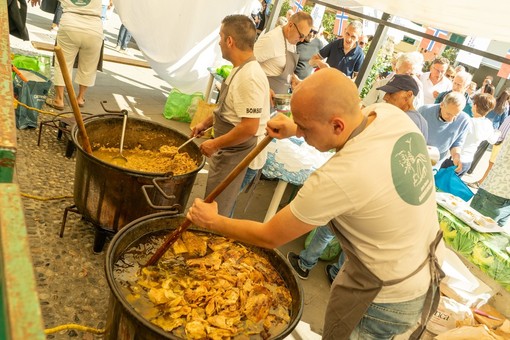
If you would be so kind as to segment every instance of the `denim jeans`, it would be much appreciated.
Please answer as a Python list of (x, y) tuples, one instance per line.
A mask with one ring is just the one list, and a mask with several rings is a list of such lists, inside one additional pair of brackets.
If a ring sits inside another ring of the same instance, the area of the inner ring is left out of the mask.
[[(311, 270), (317, 263), (320, 257), (325, 249), (329, 243), (335, 236), (328, 225), (324, 226), (317, 227), (317, 230), (310, 242), (307, 248), (301, 251), (299, 255), (300, 259), (300, 264), (302, 269)], [(339, 269), (344, 261), (344, 256), (342, 251), (339, 257), (338, 262), (334, 264), (330, 272), (333, 278), (338, 274)]]
[(510, 215), (510, 199), (506, 199), (492, 194), (485, 190), (480, 188), (475, 195), (472, 200), (470, 204), (471, 207), (479, 212), (484, 215), (492, 218), (497, 222), (499, 226), (504, 226), (508, 219)]
[[(256, 176), (258, 172), (258, 170), (250, 169), (252, 168), (247, 168), (247, 170), (240, 189), (239, 194), (253, 181)], [(236, 201), (229, 216), (231, 218), (233, 218), (236, 207), (237, 199)]]
[(396, 335), (404, 333), (417, 324), (420, 317), (426, 296), (426, 294), (410, 301), (396, 303), (372, 303), (358, 325), (350, 335), (350, 340), (381, 340), (392, 339)]
[(130, 42), (131, 38), (131, 34), (123, 24), (122, 24), (119, 30), (119, 32), (117, 40), (117, 44), (122, 50), (126, 50), (129, 42)]
[(241, 192), (253, 181), (257, 174), (259, 170), (255, 170), (250, 168), (248, 168), (242, 183), (240, 191)]

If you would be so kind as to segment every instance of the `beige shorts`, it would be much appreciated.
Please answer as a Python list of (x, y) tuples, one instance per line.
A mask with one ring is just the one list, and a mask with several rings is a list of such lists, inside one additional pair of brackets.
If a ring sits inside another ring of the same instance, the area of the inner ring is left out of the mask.
[[(74, 61), (79, 51), (78, 67), (74, 80), (77, 84), (89, 87), (95, 84), (98, 63), (100, 56), (101, 48), (103, 41), (100, 37), (86, 33), (77, 31), (69, 31), (59, 30), (57, 37), (58, 44), (62, 49), (66, 61), (67, 69), (70, 75), (72, 75)], [(58, 86), (65, 86), (58, 60), (55, 60), (55, 69), (54, 84)]]

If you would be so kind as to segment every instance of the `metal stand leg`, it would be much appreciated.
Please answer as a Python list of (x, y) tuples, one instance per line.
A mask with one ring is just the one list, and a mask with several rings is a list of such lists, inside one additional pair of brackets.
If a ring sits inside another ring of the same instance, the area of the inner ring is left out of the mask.
[(79, 212), (76, 207), (76, 205), (71, 205), (73, 206), (66, 207), (64, 211), (63, 218), (59, 235), (61, 239), (63, 237), (65, 228), (66, 221), (68, 213), (69, 212), (79, 213)]
[(287, 184), (288, 183), (280, 179), (275, 190), (271, 201), (264, 219), (264, 222), (266, 222), (273, 217), (276, 213), (280, 202), (282, 198), (286, 188)]
[(102, 251), (106, 240), (107, 234), (106, 232), (98, 228), (95, 232), (94, 242), (93, 251), (96, 253), (98, 253)]

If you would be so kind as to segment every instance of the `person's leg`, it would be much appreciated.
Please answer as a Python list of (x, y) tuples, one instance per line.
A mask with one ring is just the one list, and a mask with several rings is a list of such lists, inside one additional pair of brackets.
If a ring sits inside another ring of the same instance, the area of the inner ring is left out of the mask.
[(123, 40), (121, 42), (121, 50), (126, 50), (131, 39), (131, 33), (126, 29), (125, 28), (125, 32)]
[(328, 275), (334, 280), (343, 264), (345, 261), (345, 253), (342, 251), (339, 256), (338, 259), (337, 263), (334, 264), (330, 266), (328, 271)]
[(120, 46), (122, 45), (122, 41), (124, 40), (125, 32), (126, 34), (127, 30), (123, 24), (121, 24), (121, 27), (120, 27), (117, 39), (116, 48), (117, 46), (120, 50)]
[(329, 226), (324, 226), (316, 227), (316, 231), (309, 244), (307, 248), (302, 250), (299, 255), (299, 264), (301, 268), (307, 270), (311, 270), (317, 263), (324, 250), (332, 239), (335, 237)]
[[(72, 73), (74, 61), (78, 52), (78, 48), (72, 35), (74, 34), (61, 30), (60, 29), (57, 35), (57, 40), (59, 45), (62, 49), (66, 63), (66, 67), (70, 76), (72, 76)], [(53, 81), (55, 86), (55, 96), (52, 103), (56, 106), (64, 106), (64, 89), (65, 83), (62, 74), (61, 68), (57, 58), (55, 58), (54, 77)]]
[(60, 1), (58, 1), (55, 13), (54, 12), (53, 25), (52, 27), (58, 27), (63, 11)]
[(240, 191), (241, 192), (253, 181), (257, 174), (259, 170), (248, 168), (245, 176), (242, 183)]
[(480, 188), (473, 198), (470, 204), (471, 207), (479, 212), (483, 215), (493, 218), (500, 226), (504, 226), (510, 214), (510, 199), (508, 199), (494, 195), (490, 193), (485, 190)]
[(78, 95), (76, 99), (77, 99), (78, 105), (83, 106), (85, 103), (85, 95), (88, 88), (89, 87), (80, 84), (79, 87), (79, 91)]
[(58, 86), (56, 85), (54, 86), (55, 90), (55, 96), (53, 100), (54, 105), (57, 106), (64, 106), (64, 86)]
[(372, 303), (359, 323), (350, 336), (349, 340), (380, 340), (393, 339), (394, 336), (404, 333), (416, 325), (421, 315), (426, 295), (425, 295), (409, 301), (398, 303)]

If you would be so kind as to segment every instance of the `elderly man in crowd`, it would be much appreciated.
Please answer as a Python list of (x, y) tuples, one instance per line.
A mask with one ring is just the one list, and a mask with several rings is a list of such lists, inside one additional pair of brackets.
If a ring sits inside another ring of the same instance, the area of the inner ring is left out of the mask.
[(445, 75), (447, 70), (450, 63), (448, 59), (443, 57), (438, 58), (434, 59), (430, 67), (430, 71), (422, 74), (420, 77), (420, 81), (422, 82), (424, 94), (424, 104), (435, 104), (435, 98), (442, 92), (450, 90), (452, 87), (452, 83)]
[(445, 91), (439, 94), (436, 98), (435, 102), (436, 104), (441, 103), (445, 96), (453, 91), (459, 92), (459, 93), (463, 94), (466, 100), (466, 104), (463, 109), (469, 116), (473, 117), (472, 108), (472, 101), (467, 90), (471, 83), (472, 78), (471, 74), (465, 71), (460, 71), (454, 77), (451, 90)]
[(424, 104), (422, 87), (421, 83), (417, 77), (421, 72), (423, 64), (423, 55), (418, 52), (400, 53), (397, 59), (396, 58), (394, 69), (395, 73), (388, 77), (375, 82), (371, 89), (363, 99), (363, 105), (367, 106), (374, 103), (383, 102), (384, 100), (385, 92), (379, 89), (390, 81), (395, 74), (414, 76), (419, 87), (418, 94), (414, 95), (414, 107), (419, 108)]
[(425, 105), (417, 109), (426, 120), (428, 125), (428, 145), (438, 148), (440, 154), (438, 163), (435, 165), (438, 167), (450, 156), (458, 174), (462, 171), (461, 150), (470, 126), (470, 118), (462, 109), (465, 105), (465, 98), (460, 92), (450, 92), (443, 100), (440, 104)]
[[(474, 158), (475, 153), (479, 145), (482, 141), (486, 141), (491, 144), (495, 144), (497, 141), (500, 134), (499, 131), (493, 129), (491, 121), (485, 117), (496, 105), (496, 100), (492, 95), (486, 94), (476, 94), (473, 98), (473, 105), (472, 109), (473, 115), (470, 119), (470, 123), (466, 138), (461, 151), (462, 171), (457, 174), (461, 176), (469, 169)], [(452, 159), (448, 158), (440, 167), (445, 168), (453, 165)]]
[[(253, 50), (256, 34), (256, 29), (254, 23), (249, 17), (242, 15), (231, 15), (224, 18), (220, 30), (220, 45), (222, 56), (233, 64), (233, 69), (222, 85), (218, 106), (213, 115), (196, 125), (192, 131), (192, 136), (200, 136), (209, 126), (214, 126), (215, 138), (204, 142), (199, 146), (202, 153), (209, 158), (209, 170), (206, 189), (206, 196), (214, 189), (257, 144), (257, 135), (262, 133), (263, 129), (259, 123), (261, 119), (267, 121), (269, 117), (269, 87), (268, 80), (261, 67), (254, 57)], [(246, 172), (242, 172), (217, 198), (221, 214), (226, 216), (230, 215)]]
[(309, 62), (311, 66), (320, 68), (320, 69), (332, 67), (338, 69), (351, 79), (355, 79), (359, 71), (364, 60), (364, 54), (362, 49), (358, 44), (358, 40), (362, 33), (362, 24), (358, 21), (352, 21), (345, 29), (343, 37), (334, 41), (327, 45), (311, 58)]
[[(307, 143), (321, 151), (336, 150), (335, 154), (319, 169), (312, 173), (291, 203), (283, 208), (267, 222), (231, 219), (217, 214), (217, 203), (208, 204), (197, 198), (186, 216), (196, 225), (257, 246), (276, 248), (330, 221), (347, 257), (332, 287), (322, 337), (327, 340), (368, 339), (377, 334), (377, 339), (391, 339), (415, 326), (420, 317), (423, 326), (437, 307), (439, 296), (438, 284), (442, 275), (439, 263), (444, 247), (437, 217), (433, 177), (425, 141), (415, 124), (394, 106), (383, 103), (373, 105), (361, 111), (357, 88), (351, 79), (334, 69), (326, 69), (312, 74), (296, 88), (291, 101), (293, 120), (281, 114), (269, 122), (267, 131), (271, 137), (286, 138), (295, 135), (304, 137)], [(338, 91), (323, 91), (333, 87)]]
[(426, 141), (428, 137), (428, 127), (427, 122), (423, 116), (417, 111), (413, 103), (416, 95), (418, 95), (420, 89), (418, 83), (412, 76), (396, 74), (393, 79), (383, 86), (376, 89), (385, 92), (384, 101), (397, 107), (406, 113), (409, 117), (418, 127), (424, 136)]

